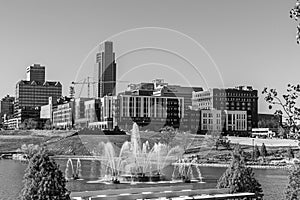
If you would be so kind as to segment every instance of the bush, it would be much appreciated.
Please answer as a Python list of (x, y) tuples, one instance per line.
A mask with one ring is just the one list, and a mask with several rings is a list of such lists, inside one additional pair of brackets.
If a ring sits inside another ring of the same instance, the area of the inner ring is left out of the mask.
[(232, 155), (232, 161), (229, 167), (228, 168), (220, 178), (217, 185), (217, 188), (229, 188), (229, 192), (232, 193), (248, 192), (255, 193), (258, 197), (262, 197), (263, 195), (263, 191), (258, 181), (254, 178), (254, 174), (251, 168), (245, 166), (244, 155), (243, 157), (244, 152), (242, 150), (239, 146), (236, 146)]
[(44, 149), (40, 149), (37, 153), (32, 156), (30, 160), (24, 176), (24, 187), (22, 190), (22, 194), (21, 199), (24, 200), (70, 200), (69, 193), (66, 188), (66, 180), (55, 161), (49, 157), (48, 153)]
[(262, 157), (266, 157), (267, 156), (267, 152), (266, 147), (264, 143), (262, 143), (261, 150), (260, 152)]
[(300, 199), (300, 189), (299, 191), (300, 185), (300, 168), (299, 164), (296, 164), (292, 170), (290, 171), (289, 178), (289, 184), (286, 189), (286, 200), (296, 200)]
[(257, 145), (255, 145), (253, 154), (254, 160), (257, 160), (259, 158), (260, 154), (260, 153), (259, 149)]

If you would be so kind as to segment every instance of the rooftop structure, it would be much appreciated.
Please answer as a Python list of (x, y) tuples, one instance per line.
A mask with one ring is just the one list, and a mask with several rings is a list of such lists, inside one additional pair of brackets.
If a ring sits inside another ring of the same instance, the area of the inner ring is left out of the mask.
[(40, 64), (34, 64), (32, 65), (28, 67), (27, 66), (26, 73), (27, 77), (26, 80), (28, 81), (32, 81), (43, 82), (41, 83), (45, 82), (45, 66), (41, 66)]

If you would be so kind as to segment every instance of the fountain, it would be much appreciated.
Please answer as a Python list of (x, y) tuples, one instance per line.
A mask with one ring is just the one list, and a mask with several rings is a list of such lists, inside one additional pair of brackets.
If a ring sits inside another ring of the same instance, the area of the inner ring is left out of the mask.
[[(163, 169), (175, 162), (183, 155), (184, 149), (179, 146), (172, 147), (167, 144), (163, 144), (159, 142), (152, 145), (147, 141), (143, 143), (141, 141), (138, 125), (134, 122), (131, 134), (131, 141), (125, 141), (118, 152), (117, 149), (111, 142), (103, 143), (102, 141), (99, 145), (99, 156), (102, 158), (101, 163), (101, 175), (104, 174), (101, 181), (107, 181), (115, 183), (125, 182), (133, 184), (139, 182), (152, 182), (165, 181), (166, 179), (163, 173)], [(179, 173), (183, 174), (186, 167), (187, 167), (186, 177), (190, 177), (191, 180), (195, 178), (191, 177), (193, 173), (192, 164), (188, 169), (187, 164), (184, 164), (178, 168), (179, 164), (174, 166), (174, 175), (175, 170), (179, 170)], [(201, 173), (199, 168), (196, 169), (199, 175), (199, 180), (202, 181)]]
[(69, 158), (67, 162), (65, 172), (65, 176), (67, 180), (71, 179), (72, 176), (73, 178), (74, 171), (74, 167), (72, 161), (73, 160)]
[[(204, 183), (203, 180), (203, 178), (200, 169), (199, 164), (197, 164), (195, 159), (194, 158), (191, 162), (187, 162), (185, 159), (181, 159), (174, 163), (173, 162), (174, 169), (172, 175), (172, 180), (181, 179), (185, 182), (197, 182)], [(197, 178), (196, 176), (195, 178), (195, 174), (198, 174)]]
[(78, 178), (82, 177), (81, 171), (82, 172), (81, 166), (81, 162), (79, 158), (77, 160), (77, 165), (75, 174), (76, 178), (73, 179), (80, 179)]
[(67, 162), (65, 172), (65, 176), (67, 180), (72, 179), (76, 180), (77, 179), (78, 179), (83, 176), (82, 175), (81, 172), (82, 172), (80, 159), (78, 157), (76, 167), (76, 171), (75, 171), (73, 163), (71, 158), (69, 158)]

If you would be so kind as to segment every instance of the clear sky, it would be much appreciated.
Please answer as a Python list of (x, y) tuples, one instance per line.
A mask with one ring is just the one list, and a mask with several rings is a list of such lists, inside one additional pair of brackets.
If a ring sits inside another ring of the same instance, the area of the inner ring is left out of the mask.
[[(132, 82), (149, 81), (155, 77), (166, 79), (169, 83), (208, 87), (218, 87), (222, 85), (229, 87), (240, 85), (252, 85), (260, 91), (266, 86), (276, 88), (283, 92), (288, 83), (299, 83), (299, 74), (300, 46), (296, 44), (296, 23), (289, 18), (289, 11), (295, 4), (296, 0), (217, 0), (191, 0), (187, 1), (169, 0), (125, 0), (105, 0), (53, 0), (49, 1), (33, 0), (20, 1), (12, 0), (8, 1), (0, 0), (0, 64), (1, 68), (0, 79), (0, 97), (9, 94), (14, 95), (15, 84), (20, 80), (25, 78), (25, 68), (34, 63), (39, 63), (46, 66), (46, 80), (60, 80), (63, 85), (63, 94), (67, 95), (71, 81), (78, 80), (90, 75), (94, 68), (96, 46), (109, 37), (113, 42), (117, 57), (136, 48), (140, 50), (120, 57), (117, 61), (119, 79)], [(260, 95), (259, 112), (268, 112), (268, 108)], [(164, 29), (149, 28), (132, 30), (144, 27), (160, 27)], [(131, 30), (113, 37), (112, 36), (126, 30)], [(147, 47), (154, 47), (157, 49), (144, 49)], [(195, 40), (199, 43), (202, 48), (196, 45)], [(184, 61), (185, 57), (189, 62)]]

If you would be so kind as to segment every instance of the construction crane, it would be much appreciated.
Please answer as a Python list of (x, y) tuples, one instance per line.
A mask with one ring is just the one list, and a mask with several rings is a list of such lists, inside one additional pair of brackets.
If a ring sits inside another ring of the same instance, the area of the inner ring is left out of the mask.
[[(91, 79), (94, 77), (88, 77), (82, 80), (83, 81), (75, 82), (76, 81), (71, 82), (72, 86), (70, 86), (70, 91), (72, 91), (72, 96), (74, 96), (75, 91), (74, 86), (77, 85), (82, 85), (81, 89), (80, 90), (79, 96), (80, 96), (84, 85), (86, 84), (88, 89), (88, 99), (90, 96), (90, 85), (93, 84), (93, 85), (98, 83), (100, 82), (95, 81), (91, 81)], [(129, 81), (101, 81), (100, 83), (112, 83), (116, 82), (129, 83)], [(70, 95), (71, 97), (71, 94)]]
[(89, 80), (93, 77), (88, 77), (82, 80), (83, 81), (75, 82), (76, 81), (71, 82), (72, 86), (71, 86), (73, 89), (74, 94), (75, 92), (75, 88), (74, 90), (75, 85), (82, 85), (81, 90), (80, 88), (79, 96), (80, 96), (83, 89), (83, 87), (86, 83), (87, 84), (88, 90), (88, 99), (90, 96), (90, 84), (95, 84), (98, 82), (92, 81)]

